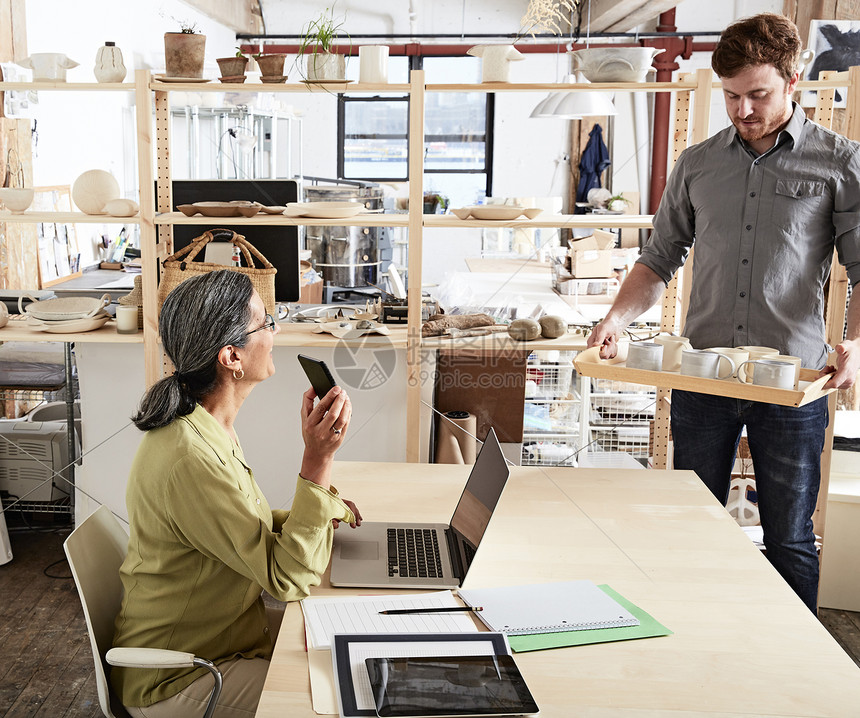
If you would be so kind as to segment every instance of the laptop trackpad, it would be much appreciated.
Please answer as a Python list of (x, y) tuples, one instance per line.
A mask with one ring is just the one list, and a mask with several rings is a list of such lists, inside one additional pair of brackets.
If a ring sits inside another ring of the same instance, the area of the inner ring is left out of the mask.
[(340, 558), (348, 560), (378, 560), (379, 554), (379, 544), (372, 541), (349, 541), (343, 543), (340, 547)]

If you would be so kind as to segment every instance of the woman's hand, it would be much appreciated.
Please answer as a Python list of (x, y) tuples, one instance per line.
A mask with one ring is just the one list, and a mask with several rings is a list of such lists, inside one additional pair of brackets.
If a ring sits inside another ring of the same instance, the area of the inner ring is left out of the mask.
[(344, 441), (352, 413), (352, 406), (346, 391), (336, 385), (314, 407), (315, 392), (312, 388), (304, 393), (301, 412), (302, 424), (302, 435), (305, 446), (301, 472), (302, 477), (326, 488), (330, 486), (329, 473), (334, 454)]
[[(343, 499), (344, 503), (348, 506), (354, 515), (356, 520), (354, 523), (349, 523), (350, 527), (355, 528), (361, 525), (362, 517), (356, 506), (351, 500)], [(341, 521), (337, 519), (333, 519), (332, 522), (335, 529), (337, 529)]]

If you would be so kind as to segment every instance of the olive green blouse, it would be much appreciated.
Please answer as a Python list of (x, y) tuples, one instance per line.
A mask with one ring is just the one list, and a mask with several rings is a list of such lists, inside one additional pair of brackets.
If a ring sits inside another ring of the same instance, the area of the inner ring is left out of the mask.
[[(124, 589), (123, 603), (115, 624), (114, 646), (163, 648), (189, 652), (217, 663), (239, 656), (269, 658), (272, 651), (261, 590), (284, 602), (306, 597), (310, 586), (317, 585), (329, 559), (333, 535), (332, 519), (354, 522), (353, 514), (333, 489), (329, 491), (300, 477), (291, 511), (272, 510), (256, 483), (239, 446), (204, 408), (198, 405), (192, 414), (175, 419), (169, 426), (146, 432), (132, 464), (126, 496), (130, 525), (129, 551), (120, 571)], [(170, 697), (207, 672), (203, 669), (112, 669), (111, 683), (125, 706), (147, 706)]]

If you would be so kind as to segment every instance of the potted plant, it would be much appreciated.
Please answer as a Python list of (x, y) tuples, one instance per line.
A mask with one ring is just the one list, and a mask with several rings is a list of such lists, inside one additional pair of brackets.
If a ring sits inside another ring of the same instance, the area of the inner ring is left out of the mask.
[(220, 58), (216, 58), (221, 73), (220, 82), (245, 82), (245, 72), (248, 62), (248, 57), (237, 46), (235, 55), (231, 57)]
[(332, 8), (326, 8), (317, 19), (308, 22), (303, 29), (298, 55), (306, 57), (306, 67), (305, 78), (308, 82), (331, 81), (343, 81), (345, 77), (345, 55), (333, 53), (333, 44), (344, 23), (343, 19), (335, 19)]
[(254, 57), (261, 71), (261, 81), (266, 82), (283, 82), (287, 79), (284, 75), (284, 64), (286, 55), (282, 53), (258, 53)]
[(196, 24), (180, 22), (181, 31), (164, 33), (166, 75), (170, 77), (193, 78), (202, 78), (204, 61), (206, 36), (197, 32)]

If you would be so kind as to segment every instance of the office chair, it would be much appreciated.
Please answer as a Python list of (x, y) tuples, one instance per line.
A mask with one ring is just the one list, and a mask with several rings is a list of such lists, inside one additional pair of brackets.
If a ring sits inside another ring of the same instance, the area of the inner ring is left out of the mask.
[(154, 668), (205, 667), (213, 673), (215, 684), (203, 718), (211, 718), (220, 695), (222, 682), (220, 671), (211, 662), (180, 651), (127, 647), (111, 648), (114, 632), (114, 620), (120, 609), (123, 592), (119, 571), (127, 552), (128, 537), (107, 506), (101, 506), (70, 534), (64, 543), (64, 548), (82, 605), (94, 659), (99, 704), (105, 718), (130, 718), (116, 695), (110, 689), (107, 664), (125, 667)]

